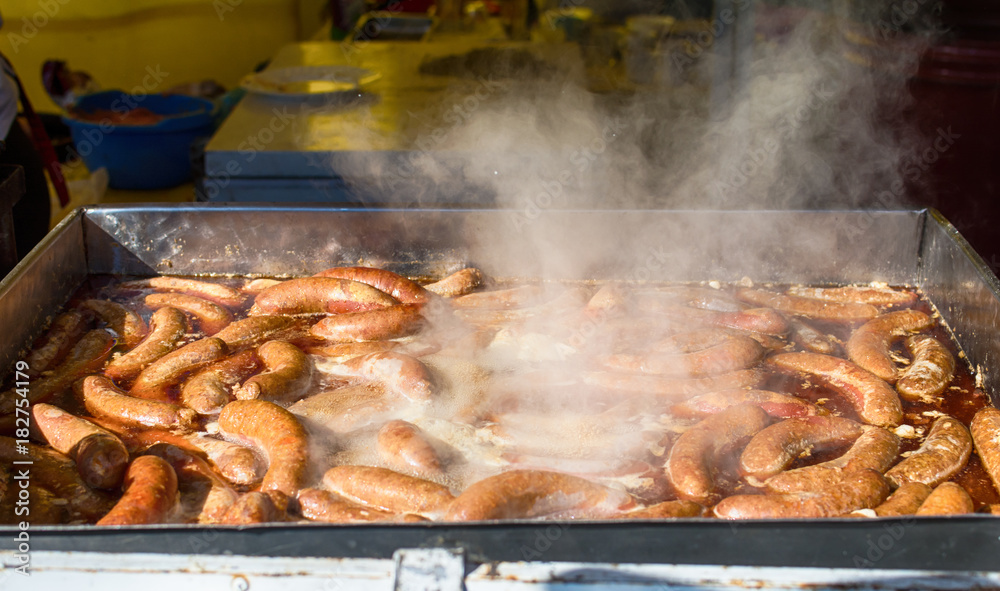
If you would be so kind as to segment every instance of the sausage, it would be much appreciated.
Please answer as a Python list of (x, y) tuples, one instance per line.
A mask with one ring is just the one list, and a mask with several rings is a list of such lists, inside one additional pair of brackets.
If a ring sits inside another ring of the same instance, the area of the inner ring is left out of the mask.
[(694, 502), (681, 500), (674, 501), (666, 501), (644, 508), (623, 513), (617, 517), (628, 519), (663, 519), (693, 517), (700, 517), (704, 515), (705, 507)]
[(177, 502), (178, 485), (176, 473), (165, 460), (156, 456), (140, 456), (130, 464), (124, 480), (124, 494), (107, 514), (96, 523), (100, 526), (139, 525), (163, 523)]
[(759, 486), (767, 479), (783, 471), (796, 459), (801, 455), (810, 455), (813, 449), (829, 449), (852, 443), (862, 435), (861, 425), (851, 420), (833, 416), (815, 416), (800, 418), (790, 418), (769, 426), (754, 435), (741, 454), (739, 468), (742, 475), (754, 486)]
[(308, 354), (321, 356), (333, 361), (340, 363), (353, 358), (373, 353), (377, 353), (391, 350), (398, 347), (400, 343), (392, 341), (373, 341), (369, 342), (343, 343), (338, 344), (317, 346), (307, 346), (302, 349)]
[(909, 305), (917, 301), (917, 294), (912, 292), (898, 290), (887, 287), (855, 286), (832, 287), (820, 288), (798, 286), (787, 289), (788, 294), (801, 297), (817, 299), (842, 303), (851, 303), (881, 305)]
[(91, 320), (90, 314), (75, 310), (71, 310), (56, 317), (40, 341), (40, 345), (33, 348), (25, 358), (31, 375), (37, 376), (53, 368), (63, 359), (86, 332)]
[(310, 332), (313, 336), (329, 342), (342, 343), (385, 340), (398, 338), (414, 334), (422, 328), (423, 320), (421, 313), (421, 306), (413, 304), (404, 304), (370, 311), (339, 314), (324, 318), (311, 327)]
[(729, 337), (724, 342), (699, 351), (677, 355), (650, 354), (644, 355), (620, 354), (611, 355), (605, 358), (604, 365), (611, 369), (625, 371), (638, 371), (644, 373), (660, 375), (700, 377), (713, 376), (754, 366), (764, 356), (764, 348), (753, 338), (735, 335)]
[(315, 521), (330, 523), (356, 523), (386, 521), (391, 520), (396, 516), (392, 513), (364, 506), (341, 498), (328, 491), (314, 488), (307, 488), (299, 492), (298, 501), (301, 513), (305, 518)]
[(1000, 410), (992, 407), (985, 407), (977, 412), (970, 425), (970, 430), (977, 453), (996, 490), (1000, 492)]
[(919, 516), (936, 515), (951, 515), (973, 513), (974, 509), (973, 501), (962, 486), (953, 482), (943, 482), (935, 488), (919, 507), (915, 514)]
[(435, 391), (429, 369), (415, 357), (391, 351), (353, 358), (334, 368), (326, 368), (329, 374), (362, 377), (383, 383), (392, 392), (412, 402), (426, 403), (432, 400)]
[(18, 396), (16, 388), (0, 393), (0, 423), (13, 427), (16, 421), (14, 415), (18, 399), (27, 399), (30, 404), (45, 402), (70, 388), (74, 381), (101, 368), (109, 356), (114, 345), (114, 339), (105, 330), (93, 330), (86, 333), (82, 339), (73, 347), (68, 356), (47, 375), (31, 382), (27, 396), (23, 397)]
[(702, 418), (739, 404), (751, 404), (759, 407), (773, 417), (785, 418), (812, 416), (826, 414), (825, 410), (810, 402), (796, 397), (776, 392), (761, 390), (730, 389), (700, 394), (673, 405), (670, 410), (673, 415), (682, 418)]
[(400, 302), (406, 304), (423, 304), (430, 300), (431, 294), (422, 286), (406, 278), (387, 270), (368, 267), (335, 267), (317, 273), (314, 277), (327, 277), (351, 280), (369, 285), (391, 296)]
[(525, 285), (512, 288), (473, 293), (454, 298), (451, 302), (455, 307), (463, 309), (505, 310), (528, 307), (539, 303), (544, 291), (540, 285)]
[(313, 373), (313, 363), (298, 347), (283, 341), (270, 341), (257, 348), (257, 354), (266, 368), (264, 372), (248, 379), (235, 392), (236, 399), (242, 400), (263, 399), (279, 402), (295, 402), (306, 394), (311, 386)]
[(221, 524), (230, 525), (242, 525), (280, 521), (285, 521), (283, 511), (277, 506), (271, 496), (265, 493), (253, 491), (244, 494), (232, 505), (220, 521)]
[(145, 289), (150, 288), (157, 291), (179, 292), (209, 300), (224, 306), (233, 307), (241, 307), (246, 297), (235, 289), (221, 284), (169, 276), (159, 276), (147, 279), (124, 282), (117, 287), (125, 289)]
[(134, 382), (130, 392), (131, 396), (153, 400), (170, 401), (167, 388), (181, 381), (184, 376), (226, 356), (229, 350), (224, 341), (213, 337), (207, 337), (180, 347), (158, 359), (143, 369)]
[(933, 321), (928, 315), (916, 310), (906, 309), (881, 315), (867, 322), (853, 332), (845, 345), (845, 349), (851, 361), (887, 382), (894, 383), (898, 377), (898, 370), (889, 350), (893, 339), (909, 332), (926, 329), (932, 325)]
[(90, 414), (96, 417), (113, 420), (125, 425), (134, 426), (157, 427), (166, 429), (177, 428), (190, 430), (195, 428), (197, 415), (194, 411), (166, 402), (135, 398), (124, 393), (116, 387), (112, 381), (102, 376), (89, 376), (74, 385), (78, 399)]
[[(156, 456), (166, 461), (174, 471), (178, 480), (178, 486), (181, 492), (181, 505), (193, 501), (196, 505), (190, 513), (197, 512), (195, 519), (198, 523), (208, 524), (221, 522), (230, 508), (240, 496), (221, 478), (215, 472), (202, 457), (188, 449), (168, 443), (156, 443), (145, 450), (145, 455)], [(185, 494), (186, 491), (194, 494)]]
[(713, 509), (715, 516), (725, 519), (800, 518), (836, 517), (858, 509), (875, 507), (885, 500), (891, 488), (879, 472), (871, 470), (862, 470), (855, 472), (842, 472), (839, 479), (831, 479), (823, 490), (780, 494), (758, 495), (733, 495), (722, 500)]
[[(122, 430), (120, 435), (131, 450), (143, 450), (160, 443), (170, 444), (197, 456), (207, 456), (223, 478), (239, 486), (251, 486), (261, 482), (267, 467), (254, 451), (242, 445), (211, 437), (201, 433), (177, 433), (161, 429), (147, 429), (142, 431)], [(108, 423), (104, 426), (110, 429), (116, 429), (115, 425)]]
[(672, 378), (660, 376), (600, 371), (586, 371), (582, 373), (583, 382), (588, 385), (615, 391), (642, 394), (674, 400), (687, 398), (694, 395), (707, 392), (752, 387), (762, 382), (764, 378), (763, 372), (756, 368), (730, 372), (703, 378)]
[(296, 319), (288, 316), (260, 315), (237, 320), (233, 322), (217, 333), (214, 336), (223, 340), (233, 350), (258, 346), (268, 341), (278, 339), (290, 339), (302, 332), (298, 329)]
[(181, 390), (180, 399), (183, 404), (201, 414), (216, 414), (230, 401), (232, 390), (261, 368), (261, 362), (252, 350), (246, 350), (216, 362), (203, 369), (186, 380)]
[(146, 306), (154, 310), (164, 307), (172, 307), (192, 315), (198, 321), (198, 325), (203, 333), (208, 336), (214, 335), (231, 323), (233, 319), (233, 315), (229, 310), (210, 301), (200, 297), (176, 293), (155, 293), (146, 296), (144, 301)]
[(821, 332), (805, 322), (798, 318), (793, 317), (789, 320), (789, 324), (791, 331), (791, 337), (794, 342), (802, 348), (810, 352), (827, 355), (835, 355), (839, 352), (839, 347), (831, 337)]
[(391, 415), (398, 414), (399, 400), (394, 396), (387, 396), (383, 385), (373, 382), (364, 384), (343, 387), (319, 393), (308, 397), (290, 406), (288, 410), (308, 421), (310, 425), (318, 425), (337, 434), (344, 433), (379, 423), (391, 418)]
[(444, 297), (451, 298), (469, 294), (482, 284), (483, 277), (481, 271), (475, 268), (470, 267), (458, 271), (436, 282), (422, 286), (428, 291)]
[(271, 402), (262, 400), (237, 400), (226, 405), (221, 411), (218, 422), (220, 431), (225, 437), (248, 443), (263, 451), (268, 460), (268, 468), (260, 487), (261, 492), (278, 491), (291, 498), (301, 489), (307, 475), (309, 457), (307, 432), (293, 414)]
[(776, 293), (765, 290), (746, 288), (740, 288), (735, 295), (740, 299), (757, 305), (770, 307), (787, 313), (829, 320), (849, 321), (873, 318), (878, 315), (878, 309), (870, 304), (856, 303), (843, 303)]
[(152, 315), (150, 322), (151, 328), (149, 333), (145, 339), (135, 347), (126, 353), (114, 359), (105, 367), (104, 372), (108, 377), (117, 380), (129, 380), (134, 378), (144, 369), (158, 359), (175, 349), (177, 345), (188, 329), (186, 318), (182, 312), (174, 308), (166, 307), (155, 311)]
[(703, 420), (683, 433), (674, 444), (669, 453), (665, 466), (666, 476), (682, 499), (704, 503), (714, 498), (714, 466), (723, 452), (750, 438), (769, 424), (769, 416), (757, 406), (739, 405), (724, 410)]
[(435, 476), (442, 473), (441, 462), (436, 451), (424, 434), (417, 426), (402, 420), (392, 420), (381, 427), (377, 435), (377, 448), (380, 455), (385, 461), (397, 469)]
[(689, 325), (693, 323), (733, 329), (773, 336), (781, 336), (788, 332), (788, 322), (781, 314), (770, 308), (756, 308), (734, 311), (723, 312), (685, 306), (675, 303), (640, 299), (638, 306), (640, 311), (657, 315), (665, 315), (684, 325)]
[(253, 295), (256, 295), (267, 288), (278, 284), (282, 282), (281, 280), (266, 278), (257, 278), (249, 281), (240, 288), (241, 292)]
[(907, 482), (919, 482), (934, 487), (950, 478), (966, 466), (973, 447), (973, 440), (967, 428), (958, 420), (949, 416), (942, 416), (935, 421), (927, 437), (920, 447), (886, 473), (887, 478), (895, 488)]
[(397, 305), (399, 301), (378, 289), (357, 281), (327, 277), (310, 277), (289, 280), (268, 288), (256, 296), (249, 315), (302, 314), (333, 314), (364, 311)]
[(430, 514), (442, 512), (454, 498), (448, 488), (437, 483), (402, 474), (385, 468), (349, 465), (332, 467), (324, 473), (322, 481), (326, 488), (350, 500), (391, 513), (405, 513)]
[[(0, 436), (0, 461), (10, 464), (11, 472), (16, 477), (22, 472), (28, 472), (31, 480), (50, 490), (58, 497), (67, 501), (71, 513), (89, 521), (99, 518), (107, 511), (111, 504), (107, 496), (88, 487), (80, 477), (73, 460), (54, 450), (28, 443), (19, 444), (12, 438)], [(15, 465), (11, 463), (17, 461), (32, 461), (30, 466)], [(26, 448), (27, 453), (20, 453)]]
[(852, 404), (861, 419), (870, 424), (886, 427), (894, 427), (899, 425), (903, 420), (902, 406), (898, 395), (887, 383), (876, 376), (852, 363), (835, 357), (811, 353), (798, 352), (778, 354), (767, 359), (767, 363), (783, 369), (799, 371), (820, 377)]
[(634, 505), (634, 501), (628, 493), (607, 487), (576, 476), (554, 472), (526, 470), (515, 470), (502, 473), (477, 481), (465, 489), (451, 504), (443, 518), (444, 521), (479, 521), (503, 519), (522, 519), (543, 517), (560, 518), (593, 518), (617, 516), (620, 512)]
[(108, 300), (89, 299), (81, 303), (80, 307), (98, 315), (102, 320), (118, 337), (128, 350), (138, 345), (149, 334), (149, 328), (147, 324), (137, 312), (121, 304)]
[(839, 457), (829, 461), (779, 473), (765, 481), (766, 488), (773, 492), (786, 493), (823, 490), (831, 479), (839, 478), (841, 473), (873, 470), (882, 473), (895, 461), (899, 454), (900, 440), (894, 433), (880, 427), (866, 426), (863, 433), (847, 451)]
[(949, 350), (936, 339), (927, 335), (915, 335), (907, 338), (906, 346), (914, 358), (910, 365), (900, 372), (896, 388), (902, 398), (911, 401), (930, 401), (944, 391), (952, 381), (955, 368), (955, 361)]
[(900, 486), (881, 504), (874, 508), (876, 515), (882, 517), (909, 515), (914, 515), (922, 503), (931, 493), (933, 489), (925, 484), (918, 482), (906, 482)]
[(59, 452), (75, 460), (77, 469), (86, 484), (92, 488), (109, 489), (116, 488), (120, 485), (129, 461), (129, 453), (120, 439), (108, 431), (52, 405), (38, 403), (31, 408), (32, 426), (35, 434), (43, 441)]

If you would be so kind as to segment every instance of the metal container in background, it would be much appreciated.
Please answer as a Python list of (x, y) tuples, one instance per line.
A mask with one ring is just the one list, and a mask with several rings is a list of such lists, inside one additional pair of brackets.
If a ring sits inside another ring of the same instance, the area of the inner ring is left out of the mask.
[(13, 208), (23, 196), (25, 192), (25, 181), (23, 168), (19, 166), (0, 166), (0, 277), (5, 276), (18, 262), (15, 229), (13, 219)]

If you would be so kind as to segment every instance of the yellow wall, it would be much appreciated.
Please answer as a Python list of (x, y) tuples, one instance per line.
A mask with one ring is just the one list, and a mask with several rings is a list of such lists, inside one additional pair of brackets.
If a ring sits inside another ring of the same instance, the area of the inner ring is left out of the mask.
[[(36, 109), (43, 111), (57, 111), (56, 107), (45, 93), (41, 83), (41, 65), (47, 59), (63, 59), (73, 69), (89, 72), (103, 89), (131, 90), (145, 82), (152, 85), (147, 91), (160, 91), (175, 85), (212, 78), (230, 89), (258, 63), (271, 57), (283, 45), (300, 38), (299, 0), (4, 0), (1, 8), (4, 22), (0, 35), (0, 49), (14, 64)], [(149, 71), (159, 71), (163, 81), (155, 82)]]

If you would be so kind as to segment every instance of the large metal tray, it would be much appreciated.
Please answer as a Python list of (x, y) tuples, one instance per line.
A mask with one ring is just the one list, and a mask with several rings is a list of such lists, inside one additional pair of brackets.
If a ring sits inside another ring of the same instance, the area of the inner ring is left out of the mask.
[[(1000, 376), (995, 368), (1000, 350), (1000, 283), (954, 228), (937, 211), (507, 211), (349, 210), (319, 207), (195, 205), (145, 206), (77, 209), (0, 283), (0, 309), (4, 338), (0, 345), (0, 368), (8, 368), (88, 274), (303, 275), (337, 264), (373, 263), (408, 274), (438, 274), (471, 262), (493, 276), (561, 279), (696, 280), (826, 283), (882, 281), (919, 287), (937, 307), (990, 392), (1000, 391)], [(68, 526), (31, 528), (33, 551), (186, 554), (389, 559), (398, 548), (459, 548), (471, 564), (525, 561), (866, 569), (912, 569), (957, 581), (976, 573), (1000, 572), (1000, 518), (972, 515), (954, 518), (785, 520), (735, 523), (692, 519), (670, 523), (634, 522), (370, 525), (358, 526), (276, 525), (242, 528), (163, 526), (124, 529)], [(15, 549), (14, 528), (0, 526), (0, 552)]]

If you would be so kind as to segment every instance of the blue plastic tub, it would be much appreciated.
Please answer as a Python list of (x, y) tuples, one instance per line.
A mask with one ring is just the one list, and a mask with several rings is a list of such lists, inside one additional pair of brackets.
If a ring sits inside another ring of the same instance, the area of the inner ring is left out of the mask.
[(104, 166), (108, 170), (110, 187), (118, 189), (159, 189), (172, 187), (188, 181), (192, 177), (191, 146), (196, 139), (210, 136), (213, 130), (213, 102), (204, 99), (175, 95), (132, 95), (119, 91), (106, 91), (82, 97), (76, 104), (77, 111), (89, 112), (100, 109), (123, 113), (139, 106), (168, 117), (152, 125), (115, 125), (109, 120), (98, 122), (80, 120), (69, 116), (63, 118), (71, 131), (76, 150), (90, 171)]

